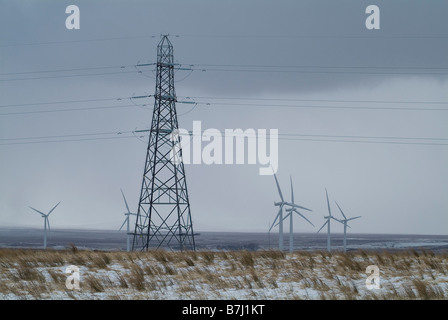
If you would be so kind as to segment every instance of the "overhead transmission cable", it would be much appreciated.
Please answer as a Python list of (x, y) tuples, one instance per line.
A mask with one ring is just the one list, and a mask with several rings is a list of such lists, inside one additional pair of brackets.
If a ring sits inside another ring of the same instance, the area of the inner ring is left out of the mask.
[[(214, 106), (238, 106), (261, 107), (275, 107), (298, 108), (319, 108), (342, 109), (403, 110), (440, 111), (448, 111), (448, 108), (403, 107), (393, 107), (389, 106), (385, 107), (334, 105), (304, 105), (290, 104), (290, 102), (305, 102), (309, 103), (320, 102), (335, 104), (343, 103), (348, 104), (358, 103), (376, 104), (391, 104), (395, 105), (400, 104), (416, 105), (414, 104), (448, 106), (448, 101), (411, 101), (407, 100), (403, 101), (393, 100), (356, 100), (334, 99), (309, 99), (287, 98), (275, 98), (235, 97), (192, 96), (178, 96), (179, 99), (177, 103), (193, 104), (197, 105)], [(56, 112), (63, 111), (86, 110), (117, 108), (133, 106), (141, 106), (145, 107), (149, 104), (138, 104), (134, 103), (134, 99), (140, 99), (149, 98), (154, 95), (146, 94), (144, 95), (127, 97), (69, 100), (11, 104), (0, 105), (0, 108), (8, 108), (67, 104), (71, 104), (91, 102), (120, 101), (130, 100), (133, 105), (104, 106), (67, 109), (58, 109), (27, 112), (22, 113)], [(223, 102), (218, 100), (231, 101), (239, 100), (242, 101), (272, 101), (283, 102), (274, 104), (259, 103)], [(8, 113), (0, 113), (0, 115), (17, 114), (23, 114), (20, 112), (12, 112)], [(287, 101), (288, 104), (282, 103)]]
[[(279, 34), (264, 35), (248, 34), (186, 34), (172, 34), (171, 37), (180, 38), (211, 38), (222, 39), (226, 38), (243, 39), (247, 38), (262, 39), (411, 39), (434, 40), (448, 38), (448, 35), (434, 35), (436, 34), (418, 35), (414, 34), (410, 35), (373, 35), (369, 34), (357, 35), (326, 35), (318, 34), (314, 35), (308, 34), (295, 35)], [(138, 40), (152, 38), (159, 38), (161, 35), (139, 35), (135, 36), (109, 37), (89, 39), (67, 40), (20, 43), (12, 43), (0, 44), (0, 48), (27, 46), (46, 45), (73, 44), (89, 42), (92, 43), (96, 43), (102, 41), (131, 40)]]
[[(328, 142), (366, 143), (385, 144), (422, 145), (431, 145), (448, 146), (448, 138), (428, 137), (407, 137), (385, 136), (340, 135), (305, 134), (291, 133), (278, 133), (278, 139), (281, 140), (315, 141)], [(72, 142), (102, 140), (119, 139), (141, 137), (148, 137), (149, 129), (133, 130), (93, 133), (87, 133), (63, 135), (28, 137), (4, 138), (0, 138), (0, 145), (35, 144), (43, 143)], [(189, 131), (189, 136), (198, 135), (203, 135), (206, 131), (197, 132)], [(257, 136), (245, 133), (240, 134), (240, 136), (251, 138), (257, 138)]]
[[(408, 67), (401, 66), (395, 67), (389, 66), (385, 67), (371, 66), (298, 66), (290, 65), (286, 66), (258, 65), (232, 64), (178, 64), (175, 70), (187, 70), (191, 72), (184, 77), (188, 77), (194, 71), (228, 72), (283, 73), (325, 74), (356, 74), (379, 75), (405, 75), (409, 74), (416, 75), (448, 75), (448, 67), (418, 67), (414, 66)], [(64, 78), (91, 76), (99, 76), (136, 73), (143, 74), (144, 72), (136, 67), (142, 67), (155, 65), (155, 63), (145, 63), (145, 64), (110, 66), (60, 69), (50, 70), (12, 72), (0, 73), (0, 76), (8, 76), (33, 74), (67, 72), (112, 69), (118, 69), (135, 68), (135, 70), (128, 71), (76, 74), (50, 75), (42, 76), (0, 79), (0, 82)], [(370, 71), (371, 70), (401, 70), (399, 71)], [(189, 67), (187, 68), (181, 67), (184, 65)], [(403, 72), (403, 70), (409, 70), (409, 72)], [(362, 70), (367, 68), (369, 71)]]

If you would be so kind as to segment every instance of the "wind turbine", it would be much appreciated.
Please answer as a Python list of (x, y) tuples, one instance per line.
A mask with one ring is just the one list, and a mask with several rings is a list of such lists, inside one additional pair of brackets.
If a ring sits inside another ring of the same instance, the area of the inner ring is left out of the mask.
[(335, 202), (338, 207), (344, 218), (343, 220), (337, 220), (340, 222), (344, 224), (344, 236), (343, 240), (344, 252), (346, 252), (346, 231), (348, 224), (347, 226), (348, 221), (350, 221), (362, 217), (360, 216), (359, 216), (347, 219), (347, 218), (340, 207), (336, 201)]
[[(289, 221), (290, 226), (289, 239), (289, 252), (292, 253), (293, 249), (293, 213), (297, 213), (299, 215), (308, 222), (314, 227), (314, 226), (303, 214), (299, 212), (295, 206), (290, 207), (292, 208), (287, 208), (286, 211), (289, 212), (284, 218), (286, 220), (289, 216), (290, 220), (290, 223)], [(292, 178), (290, 175), (291, 193), (291, 205), (295, 205), (294, 200), (294, 196)], [(311, 211), (313, 210), (307, 209), (305, 209)]]
[(122, 189), (120, 189), (125, 203), (127, 209), (127, 213), (125, 213), (126, 218), (125, 219), (123, 223), (119, 229), (119, 231), (122, 229), (125, 224), (127, 224), (127, 250), (129, 253), (130, 249), (130, 223), (129, 219), (130, 215), (138, 215), (134, 213), (131, 213), (127, 202), (123, 192)]
[[(300, 206), (294, 203), (293, 194), (293, 190), (291, 189), (292, 195), (292, 202), (285, 202), (276, 174), (274, 172), (274, 176), (276, 183), (277, 187), (281, 200), (280, 202), (274, 202), (274, 205), (280, 207), (276, 217), (275, 217), (274, 221), (269, 230), (269, 233), (274, 226), (279, 225), (279, 249), (283, 252), (283, 221), (288, 215), (283, 219), (283, 207), (286, 205), (292, 208), (285, 210), (289, 211), (291, 210), (291, 216), (290, 221), (292, 221), (292, 213), (293, 211), (297, 213), (307, 220), (304, 216), (297, 211), (297, 208), (309, 211), (311, 211), (310, 209)], [(291, 239), (292, 235), (291, 228), (292, 223), (290, 226), (290, 251), (291, 249), (292, 242)], [(291, 180), (291, 188), (292, 188), (292, 178)], [(276, 224), (277, 219), (280, 221)]]
[(46, 214), (32, 207), (28, 207), (42, 215), (42, 218), (44, 218), (44, 249), (46, 249), (47, 245), (47, 225), (50, 232), (50, 226), (48, 217), (53, 211), (60, 203), (59, 201), (47, 214)]
[(274, 176), (279, 194), (281, 199), (281, 202), (274, 202), (274, 206), (279, 206), (279, 210), (277, 215), (274, 221), (269, 230), (269, 232), (270, 232), (278, 218), (279, 218), (279, 248), (282, 252), (283, 250), (283, 207), (286, 203), (284, 200), (278, 181), (276, 174), (274, 172)]
[(329, 215), (328, 216), (324, 216), (325, 220), (326, 218), (327, 220), (317, 232), (318, 234), (322, 228), (326, 225), (327, 225), (327, 250), (330, 251), (331, 251), (331, 243), (330, 224), (330, 220), (333, 219), (339, 222), (342, 222), (331, 215), (331, 211), (330, 204), (329, 202), (327, 189), (325, 189), (326, 193), (327, 204), (328, 208)]

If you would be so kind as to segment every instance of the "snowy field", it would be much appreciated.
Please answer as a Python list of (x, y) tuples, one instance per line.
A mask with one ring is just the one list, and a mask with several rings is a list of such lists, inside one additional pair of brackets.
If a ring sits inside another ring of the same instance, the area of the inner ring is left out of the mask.
[[(365, 250), (356, 250), (348, 253), (319, 251), (301, 251), (290, 254), (272, 250), (244, 251), (223, 251), (171, 252), (164, 251), (134, 252), (79, 250), (74, 245), (71, 249), (59, 250), (11, 249), (0, 249), (0, 300), (37, 299), (79, 299), (84, 300), (102, 299), (126, 300), (137, 299), (175, 300), (202, 299), (254, 299), (303, 299), (307, 300), (338, 299), (350, 300), (367, 299), (412, 299), (448, 299), (448, 251), (414, 250), (381, 251)], [(367, 273), (366, 268), (372, 265), (378, 266), (378, 274)], [(78, 274), (65, 272), (69, 266), (77, 267)], [(366, 288), (378, 284), (379, 288)]]

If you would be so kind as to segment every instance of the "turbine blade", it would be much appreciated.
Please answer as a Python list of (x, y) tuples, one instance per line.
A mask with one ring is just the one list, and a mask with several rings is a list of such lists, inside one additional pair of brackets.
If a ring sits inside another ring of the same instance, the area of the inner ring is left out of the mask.
[[(283, 220), (287, 219), (291, 214), (291, 212), (289, 213), (284, 217), (283, 216)], [(279, 225), (280, 224), (280, 220), (275, 226), (275, 227)]]
[(330, 218), (334, 220), (343, 224), (344, 222), (345, 221), (336, 218), (332, 216)]
[(283, 220), (287, 219), (292, 213), (292, 212), (291, 210), (288, 214), (283, 217)]
[(307, 221), (314, 227), (314, 224), (303, 215), (298, 211), (296, 210), (293, 211), (296, 212), (298, 214)]
[(45, 217), (45, 221), (48, 227), (48, 231), (50, 231), (50, 225), (48, 217), (49, 216)]
[(279, 193), (280, 197), (282, 202), (284, 202), (284, 200), (280, 187), (276, 174), (274, 172), (274, 176), (276, 183)]
[(346, 221), (347, 219), (345, 215), (340, 207), (336, 201), (335, 202), (343, 216)]
[(51, 214), (49, 213), (52, 213), (55, 208), (60, 204), (60, 202), (58, 203), (48, 212), (47, 216)]
[(119, 232), (121, 230), (129, 218), (129, 217), (128, 215), (119, 229)]
[(311, 212), (312, 210), (298, 205), (293, 203), (287, 203), (288, 205), (294, 208), (297, 208), (309, 211)]
[(362, 216), (356, 216), (358, 217), (349, 218), (347, 221), (353, 220), (361, 217)]
[(125, 203), (128, 213), (130, 213), (130, 210), (127, 202), (123, 192), (122, 189), (120, 189)]
[(328, 219), (317, 232), (318, 234), (322, 229), (329, 221)]
[(274, 221), (269, 230), (269, 232), (271, 231), (280, 215), (280, 214), (282, 210), (283, 204), (282, 206), (281, 204), (280, 209), (274, 220)]
[(290, 176), (291, 190), (291, 200), (294, 205), (294, 194), (293, 189), (292, 176)]
[(330, 217), (331, 215), (331, 211), (329, 201), (327, 189), (325, 187), (326, 194), (327, 204)]
[(42, 212), (32, 207), (28, 207), (42, 215), (43, 216), (44, 216), (46, 215)]

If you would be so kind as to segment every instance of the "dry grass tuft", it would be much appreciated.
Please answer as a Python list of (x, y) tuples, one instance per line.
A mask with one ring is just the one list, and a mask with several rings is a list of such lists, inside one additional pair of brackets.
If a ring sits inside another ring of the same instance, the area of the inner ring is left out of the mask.
[(135, 264), (131, 266), (131, 271), (128, 277), (128, 282), (131, 286), (132, 287), (139, 291), (141, 291), (145, 290), (145, 276), (144, 278), (145, 272), (139, 265)]
[(92, 275), (89, 275), (85, 280), (91, 291), (92, 292), (96, 292), (96, 293), (105, 291), (103, 283), (103, 281)]
[[(274, 250), (246, 251), (227, 251), (169, 252), (160, 250), (145, 252), (109, 252), (80, 250), (73, 246), (63, 250), (52, 250), (0, 249), (0, 299), (57, 299), (61, 298), (78, 299), (168, 299), (379, 299), (435, 299), (446, 300), (448, 296), (448, 252), (437, 253), (427, 250), (380, 252), (361, 250), (349, 252), (301, 251), (290, 254)], [(376, 264), (380, 268), (381, 288), (370, 290), (365, 288), (366, 266)], [(70, 291), (64, 286), (68, 275), (64, 272), (70, 264), (80, 267), (80, 291)]]

